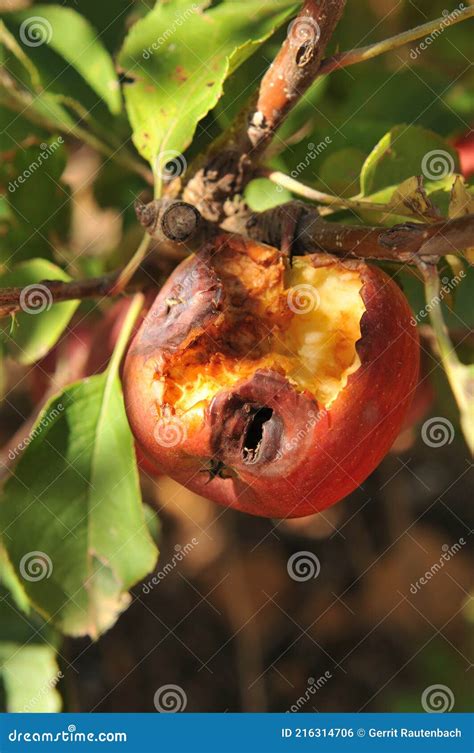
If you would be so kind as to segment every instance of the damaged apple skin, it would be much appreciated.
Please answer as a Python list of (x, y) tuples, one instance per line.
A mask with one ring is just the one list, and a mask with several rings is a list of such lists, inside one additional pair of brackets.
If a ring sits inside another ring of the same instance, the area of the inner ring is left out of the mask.
[[(265, 276), (265, 284), (271, 286), (286, 265), (278, 250), (227, 234), (180, 264), (163, 287), (133, 341), (126, 358), (124, 373), (124, 390), (127, 413), (134, 435), (145, 456), (159, 469), (193, 491), (220, 504), (255, 515), (276, 518), (302, 517), (320, 511), (344, 498), (365, 480), (386, 454), (399, 432), (417, 384), (419, 364), (419, 344), (416, 329), (410, 325), (411, 311), (403, 293), (383, 271), (359, 261), (342, 261), (323, 253), (305, 257), (305, 261), (316, 268), (330, 266), (342, 274), (351, 269), (361, 276), (360, 294), (365, 310), (360, 321), (360, 337), (354, 345), (361, 363), (326, 409), (308, 389), (298, 389), (279, 367), (264, 368), (255, 353), (262, 331), (253, 342), (246, 343), (246, 326), (259, 321), (257, 312), (251, 308), (235, 323), (235, 312), (244, 309), (255, 277), (240, 278), (235, 260), (229, 274), (226, 265), (230, 259), (250, 260)], [(197, 415), (180, 411), (167, 396), (166, 375), (185, 373), (191, 351), (193, 361), (205, 375), (211, 361), (219, 359), (249, 367), (245, 377), (223, 385), (205, 400)], [(270, 331), (274, 323), (296, 315), (264, 305), (264, 331)], [(261, 293), (257, 283), (256, 304)]]

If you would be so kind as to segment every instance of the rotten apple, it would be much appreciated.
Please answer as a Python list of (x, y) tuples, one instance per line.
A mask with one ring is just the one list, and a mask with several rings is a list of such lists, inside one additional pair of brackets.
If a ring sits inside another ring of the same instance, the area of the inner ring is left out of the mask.
[(411, 312), (402, 291), (382, 270), (359, 261), (342, 261), (323, 253), (294, 258), (291, 266), (277, 249), (226, 234), (182, 262), (164, 285), (131, 344), (124, 367), (124, 389), (128, 417), (139, 446), (152, 463), (190, 489), (221, 504), (256, 515), (283, 518), (305, 516), (321, 510), (343, 498), (367, 477), (388, 451), (400, 429), (417, 384), (420, 348), (416, 331), (410, 324)]

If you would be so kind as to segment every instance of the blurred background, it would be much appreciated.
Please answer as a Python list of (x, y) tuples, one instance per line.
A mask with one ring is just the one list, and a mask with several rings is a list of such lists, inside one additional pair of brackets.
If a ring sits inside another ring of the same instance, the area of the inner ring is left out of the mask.
[[(68, 641), (64, 689), (67, 706), (74, 710), (121, 711), (154, 711), (154, 694), (162, 685), (177, 684), (187, 695), (187, 711), (422, 711), (422, 692), (434, 685), (443, 685), (452, 691), (455, 711), (469, 711), (472, 705), (473, 566), (468, 550), (473, 519), (466, 450), (458, 435), (451, 444), (438, 448), (426, 447), (416, 429), (414, 444), (404, 452), (391, 454), (357, 492), (325, 513), (298, 520), (274, 522), (224, 510), (188, 492), (169, 479), (146, 485), (148, 502), (157, 506), (162, 523), (157, 585), (139, 586), (133, 592), (133, 603), (114, 628), (94, 645), (87, 641)], [(294, 581), (287, 570), (290, 557), (307, 551), (319, 558), (320, 574), (311, 578), (311, 565), (299, 573), (308, 580)], [(442, 567), (440, 558), (449, 551)]]
[[(149, 524), (162, 552), (156, 571), (133, 590), (131, 606), (101, 640), (66, 639), (61, 649), (59, 688), (67, 711), (139, 712), (156, 710), (156, 691), (167, 685), (177, 686), (186, 698), (187, 712), (259, 711), (421, 711), (434, 686), (442, 686), (441, 699), (457, 712), (472, 708), (473, 659), (472, 464), (459, 428), (456, 408), (443, 373), (430, 348), (430, 329), (422, 328), (424, 360), (422, 382), (406, 426), (391, 453), (360, 489), (341, 503), (319, 515), (292, 521), (263, 520), (220, 508), (165, 478), (153, 479), (144, 469), (141, 474)], [(431, 128), (459, 148), (466, 177), (472, 164), (473, 79), (471, 22), (446, 29), (423, 53), (410, 56), (410, 46), (371, 61), (337, 72), (316, 84), (279, 135), (273, 164), (288, 173), (306, 155), (308, 138), (317, 144), (330, 134), (331, 145), (298, 176), (300, 181), (342, 196), (356, 195), (361, 165), (379, 138), (395, 124), (408, 123)], [(130, 258), (139, 234), (131, 202), (145, 189), (139, 176), (124, 178), (113, 164), (106, 163), (94, 182), (84, 178), (96, 172), (101, 159), (89, 148), (72, 145), (60, 179), (72, 197), (64, 223), (54, 229), (54, 243), (68, 249), (71, 265), (82, 273), (97, 274)], [(442, 15), (447, 6), (437, 1), (360, 0), (349, 3), (337, 35), (340, 49), (363, 46)], [(2, 373), (4, 400), (0, 409), (0, 438), (4, 447), (42, 403), (52, 373), (58, 382), (57, 363), (25, 368), (6, 358)], [(80, 8), (97, 27), (111, 52), (116, 52), (126, 28), (153, 4), (117, 0), (113, 7), (121, 23), (111, 24), (108, 4), (81, 0)], [(457, 308), (449, 312), (450, 327), (465, 361), (472, 352), (472, 275), (459, 287)], [(240, 102), (230, 95), (234, 80), (216, 109), (201, 126), (188, 158), (230, 121)], [(66, 332), (81, 343), (88, 342), (87, 330), (105, 318), (111, 304), (87, 304), (80, 309), (81, 333), (72, 324)], [(264, 71), (278, 45), (275, 38), (235, 74), (244, 82)], [(260, 209), (275, 202), (275, 187), (258, 180), (247, 189), (249, 202)], [(399, 275), (415, 311), (423, 306), (421, 283)], [(160, 260), (159, 274), (169, 272), (176, 260)], [(1, 10), (33, 4), (0, 0)], [(290, 133), (303, 128), (304, 138), (294, 142)]]

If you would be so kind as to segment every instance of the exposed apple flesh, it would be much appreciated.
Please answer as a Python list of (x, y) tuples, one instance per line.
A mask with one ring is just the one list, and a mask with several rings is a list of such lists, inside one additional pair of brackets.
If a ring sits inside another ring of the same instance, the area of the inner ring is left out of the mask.
[(145, 455), (163, 471), (192, 490), (217, 502), (260, 516), (297, 517), (324, 509), (354, 490), (378, 464), (397, 435), (417, 383), (419, 347), (416, 331), (410, 324), (411, 313), (405, 298), (394, 282), (380, 270), (357, 261), (341, 261), (321, 253), (294, 259), (292, 268), (276, 249), (227, 234), (180, 264), (160, 292), (130, 347), (123, 374), (127, 411), (134, 434)]

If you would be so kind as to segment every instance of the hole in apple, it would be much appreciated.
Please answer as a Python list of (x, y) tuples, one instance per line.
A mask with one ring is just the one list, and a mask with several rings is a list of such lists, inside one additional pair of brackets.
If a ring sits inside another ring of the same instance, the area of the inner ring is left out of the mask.
[(257, 461), (259, 456), (263, 437), (264, 424), (271, 420), (273, 414), (273, 410), (267, 407), (261, 407), (263, 408), (253, 409), (253, 413), (246, 427), (242, 451), (242, 458), (245, 463), (251, 464)]
[[(361, 294), (363, 283), (359, 269), (333, 260), (326, 262), (319, 257), (313, 261), (303, 257), (294, 257), (291, 269), (285, 269), (283, 264), (264, 255), (258, 264), (258, 247), (251, 246), (248, 253), (238, 253), (230, 243), (212, 257), (212, 262), (206, 261), (210, 268), (208, 277), (203, 273), (201, 283), (209, 290), (218, 278), (225, 306), (213, 323), (209, 332), (176, 351), (176, 359), (170, 359), (163, 376), (166, 393), (163, 399), (173, 405), (178, 416), (186, 414), (186, 422), (201, 425), (213, 397), (223, 390), (234, 390), (240, 382), (248, 381), (258, 370), (282, 373), (297, 392), (309, 392), (321, 408), (329, 409), (352, 375), (360, 366), (357, 344), (361, 337), (360, 322), (366, 309)], [(271, 452), (279, 452), (276, 414), (265, 426), (265, 432), (258, 456), (252, 461), (254, 465), (272, 459)], [(252, 416), (249, 411), (240, 418), (240, 431), (231, 433), (233, 446), (243, 462), (243, 436)], [(175, 312), (184, 317), (186, 337), (193, 329), (197, 306), (188, 317), (186, 303)], [(267, 404), (267, 395), (260, 394), (245, 398), (254, 412)], [(198, 288), (186, 283), (193, 296)]]

